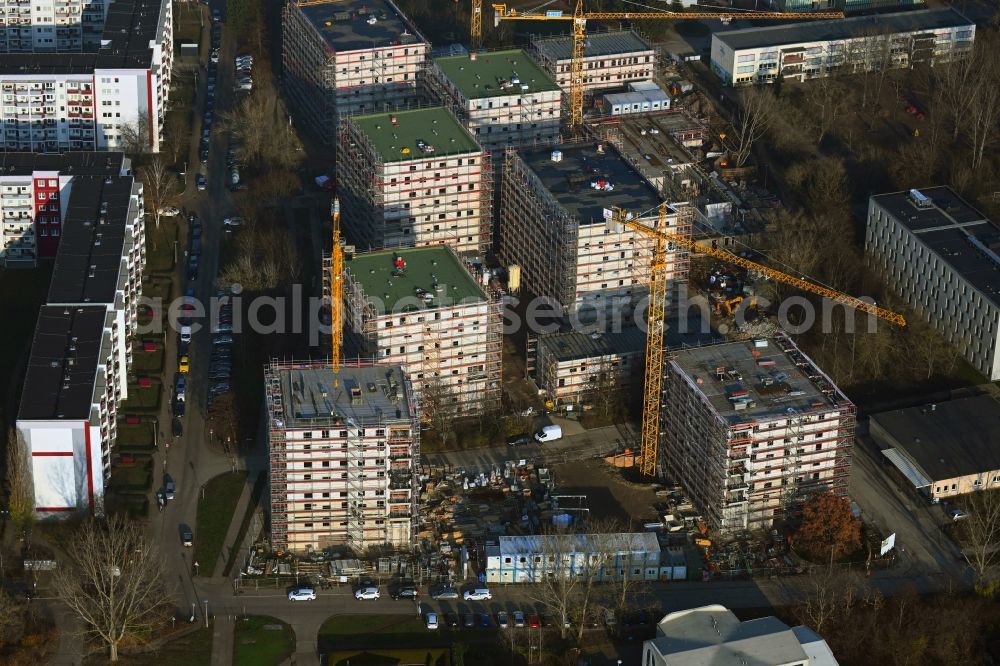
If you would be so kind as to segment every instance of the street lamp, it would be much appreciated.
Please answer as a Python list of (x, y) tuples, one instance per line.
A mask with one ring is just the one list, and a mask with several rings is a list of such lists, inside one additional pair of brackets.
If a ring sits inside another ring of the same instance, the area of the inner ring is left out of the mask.
[(204, 609), (204, 616), (205, 628), (208, 629), (208, 598), (203, 599)]

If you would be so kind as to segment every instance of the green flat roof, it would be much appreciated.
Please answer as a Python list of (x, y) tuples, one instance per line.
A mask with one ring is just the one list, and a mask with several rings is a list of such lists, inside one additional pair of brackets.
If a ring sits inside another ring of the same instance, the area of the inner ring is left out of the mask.
[[(521, 85), (528, 85), (526, 92), (556, 91), (560, 89), (553, 79), (530, 58), (526, 52), (520, 49), (507, 50), (476, 54), (475, 60), (469, 55), (447, 56), (434, 59), (434, 62), (467, 99), (473, 99), (518, 94), (522, 92)], [(500, 87), (500, 79), (509, 81), (515, 77), (519, 80), (519, 84), (505, 90)]]
[[(472, 152), (478, 152), (482, 150), (470, 133), (443, 106), (394, 112), (356, 116), (351, 119), (365, 134), (379, 153), (382, 162), (395, 162)], [(418, 140), (434, 148), (432, 152), (426, 152), (418, 148)], [(394, 116), (397, 124), (392, 122)]]
[[(370, 301), (376, 305), (379, 315), (389, 312), (401, 312), (423, 310), (470, 302), (487, 301), (486, 295), (461, 264), (459, 259), (450, 248), (441, 246), (413, 249), (397, 249), (354, 255), (345, 265), (352, 279), (359, 284)], [(405, 268), (400, 275), (395, 274), (394, 260), (400, 256), (405, 262)], [(419, 294), (418, 289), (434, 296), (433, 300), (426, 302)], [(440, 289), (435, 289), (435, 281)]]

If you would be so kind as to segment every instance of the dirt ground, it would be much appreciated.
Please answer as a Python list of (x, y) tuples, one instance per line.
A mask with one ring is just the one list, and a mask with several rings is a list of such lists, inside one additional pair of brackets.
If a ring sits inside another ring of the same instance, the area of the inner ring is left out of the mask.
[(637, 483), (626, 479), (629, 471), (616, 469), (600, 460), (591, 459), (575, 462), (558, 464), (551, 467), (560, 495), (588, 495), (585, 506), (589, 508), (592, 519), (613, 519), (622, 521), (627, 529), (640, 530), (643, 523), (657, 521), (658, 515), (653, 505), (656, 501), (654, 485), (646, 483)]

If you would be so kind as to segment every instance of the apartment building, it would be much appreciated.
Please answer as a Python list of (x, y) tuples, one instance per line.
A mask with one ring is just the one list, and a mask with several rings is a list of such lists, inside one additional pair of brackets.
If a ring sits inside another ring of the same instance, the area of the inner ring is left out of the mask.
[(30, 453), (36, 515), (42, 518), (75, 512), (100, 510), (110, 467), (110, 454), (116, 435), (116, 412), (119, 401), (127, 398), (125, 330), (116, 326), (116, 314), (104, 305), (45, 305), (40, 308), (27, 368), (16, 426)]
[(826, 641), (805, 625), (790, 627), (773, 616), (740, 621), (733, 612), (721, 605), (711, 605), (669, 613), (656, 624), (655, 638), (643, 642), (642, 666), (670, 666), (682, 664), (744, 664), (814, 666), (837, 666), (838, 663)]
[(770, 0), (769, 4), (777, 10), (785, 12), (842, 11), (848, 14), (854, 13), (882, 11), (897, 8), (911, 8), (925, 5), (924, 0)]
[(991, 381), (1000, 379), (1000, 257), (1000, 227), (966, 202), (947, 186), (872, 196), (869, 201), (866, 234), (866, 251), (868, 264), (883, 276), (895, 292), (926, 319), (970, 364)]
[(430, 45), (391, 0), (346, 0), (336, 3), (286, 3), (282, 20), (282, 70), (285, 89), (301, 122), (329, 145), (335, 144), (339, 119), (348, 115), (391, 111), (415, 106), (420, 102), (422, 80)]
[(562, 92), (552, 78), (521, 48), (489, 52), (472, 52), (468, 54), (438, 57), (433, 60), (427, 79), (430, 96), (438, 103), (450, 107), (481, 146), (489, 150), (516, 146), (554, 143), (559, 139)]
[(388, 544), (403, 548), (412, 546), (418, 484), (414, 470), (419, 458), (419, 412), (410, 381), (398, 366), (350, 366), (334, 374), (326, 362), (310, 361), (299, 363), (273, 361), (265, 370), (265, 394), (269, 439), (269, 512), (273, 548), (300, 553), (345, 544), (359, 551)]
[[(586, 39), (583, 68), (585, 93), (607, 89), (624, 88), (628, 82), (651, 79), (656, 75), (658, 56), (654, 47), (632, 31), (615, 31), (606, 33), (589, 32)], [(536, 59), (566, 93), (570, 92), (572, 41), (570, 37), (553, 37), (533, 40), (531, 50)]]
[(3, 0), (0, 4), (3, 22), (0, 26), (0, 53), (59, 51), (80, 51), (98, 48), (110, 0)]
[(953, 8), (920, 10), (836, 20), (794, 23), (721, 32), (712, 34), (711, 68), (726, 85), (746, 85), (772, 81), (780, 76), (785, 80), (802, 81), (841, 72), (855, 72), (889, 68), (907, 68), (923, 62), (931, 66), (963, 56), (971, 50), (975, 35), (975, 24)]
[(539, 336), (537, 343), (537, 357), (534, 377), (537, 387), (557, 404), (594, 403), (598, 398), (596, 394), (628, 389), (643, 377), (646, 339), (645, 331), (637, 327), (630, 327), (617, 332), (587, 334), (575, 331), (562, 332)]
[(151, 150), (157, 151), (161, 142), (173, 62), (172, 3), (168, 0), (116, 0), (108, 6), (99, 49), (88, 51), (9, 53), (0, 58), (0, 149), (12, 151), (51, 152), (70, 150), (112, 150), (124, 146), (127, 128), (145, 124)]
[(659, 579), (661, 548), (655, 533), (555, 534), (537, 535), (500, 536), (497, 543), (486, 545), (486, 581), (490, 583), (537, 583), (554, 576), (574, 578), (589, 574), (596, 582), (625, 579), (636, 581), (655, 581)]
[(354, 254), (345, 263), (345, 319), (349, 330), (360, 339), (366, 355), (375, 359), (376, 363), (400, 366), (410, 379), (427, 418), (435, 410), (457, 416), (480, 413), (500, 404), (502, 304), (499, 294), (480, 286), (463, 261), (447, 246)]
[(849, 475), (855, 423), (855, 407), (834, 383), (784, 333), (774, 338), (743, 342), (732, 342), (675, 351), (666, 368), (666, 396), (658, 474), (681, 484), (710, 527), (723, 533), (769, 527), (776, 516), (789, 515), (811, 492), (827, 490), (845, 495)]
[(38, 258), (54, 257), (58, 249), (65, 215), (74, 179), (78, 177), (116, 177), (130, 174), (131, 164), (121, 153), (102, 153), (80, 152), (60, 154), (0, 153), (0, 251), (0, 263), (7, 267), (34, 267)]
[(448, 110), (436, 107), (350, 117), (342, 122), (337, 162), (338, 192), (342, 207), (345, 233), (359, 249), (447, 245), (460, 253), (481, 253), (489, 247), (491, 234), (492, 171), (488, 154)]
[[(501, 184), (500, 223), (500, 258), (505, 265), (519, 265), (522, 285), (531, 295), (553, 299), (566, 315), (573, 313), (583, 323), (605, 320), (604, 330), (628, 320), (647, 293), (646, 284), (653, 246), (649, 238), (629, 229), (609, 230), (606, 215), (615, 206), (634, 214), (646, 225), (658, 227), (661, 200), (656, 190), (612, 147), (601, 144), (587, 143), (506, 152)], [(664, 228), (674, 234), (691, 235), (691, 207), (679, 205), (666, 214)], [(688, 250), (677, 248), (667, 253), (669, 280), (685, 281), (689, 265)]]

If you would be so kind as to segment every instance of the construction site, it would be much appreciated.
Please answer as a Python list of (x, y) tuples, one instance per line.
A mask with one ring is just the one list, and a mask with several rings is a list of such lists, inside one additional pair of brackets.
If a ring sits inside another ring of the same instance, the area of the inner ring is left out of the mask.
[(359, 340), (363, 356), (381, 364), (400, 365), (411, 381), (428, 419), (474, 414), (495, 408), (500, 401), (502, 294), (489, 279), (489, 273), (457, 257), (449, 247), (428, 248), (355, 254), (345, 262), (344, 281), (345, 320), (348, 330)]
[(493, 178), (489, 155), (446, 108), (434, 107), (405, 111), (349, 117), (340, 126), (338, 160), (338, 195), (344, 210), (345, 231), (355, 246), (360, 250), (437, 245), (447, 245), (460, 253), (482, 254), (490, 245)]
[(265, 394), (268, 438), (271, 542), (274, 550), (307, 553), (335, 546), (347, 546), (357, 551), (387, 544), (406, 549), (412, 545), (417, 484), (413, 466), (419, 458), (420, 415), (411, 382), (398, 366), (351, 365), (334, 372), (329, 360), (297, 362), (273, 361), (265, 370)]

